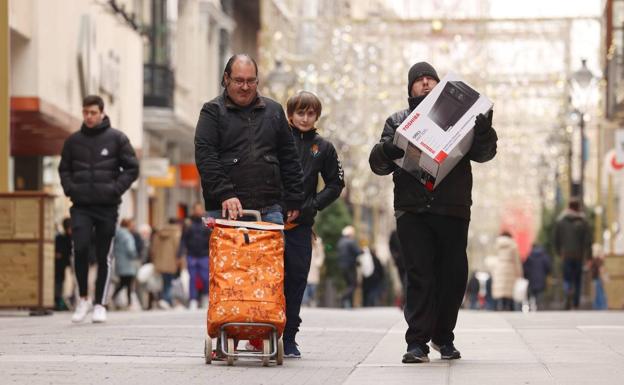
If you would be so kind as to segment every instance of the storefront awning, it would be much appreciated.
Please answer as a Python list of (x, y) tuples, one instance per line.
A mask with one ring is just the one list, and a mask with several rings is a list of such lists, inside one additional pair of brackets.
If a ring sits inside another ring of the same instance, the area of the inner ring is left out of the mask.
[(10, 118), (11, 132), (11, 156), (47, 156), (60, 155), (64, 141), (69, 135), (80, 127), (82, 121), (53, 105), (42, 100), (38, 97), (11, 97), (11, 114)]

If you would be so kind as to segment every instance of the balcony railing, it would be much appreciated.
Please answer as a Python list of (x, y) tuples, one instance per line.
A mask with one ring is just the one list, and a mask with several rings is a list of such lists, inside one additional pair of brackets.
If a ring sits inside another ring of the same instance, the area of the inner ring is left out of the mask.
[(144, 65), (144, 106), (161, 107), (173, 107), (174, 75), (173, 71), (169, 68), (167, 66), (148, 63)]

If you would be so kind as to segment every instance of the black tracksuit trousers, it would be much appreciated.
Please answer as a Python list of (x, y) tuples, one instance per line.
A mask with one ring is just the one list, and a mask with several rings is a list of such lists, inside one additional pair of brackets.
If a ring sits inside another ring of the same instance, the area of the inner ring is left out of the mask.
[(97, 271), (96, 290), (94, 304), (106, 305), (106, 301), (110, 278), (110, 272), (112, 260), (111, 244), (115, 234), (118, 215), (117, 206), (82, 206), (78, 207), (72, 206), (70, 211), (72, 226), (72, 238), (74, 250), (74, 268), (79, 289), (79, 295), (85, 298), (88, 294), (88, 276), (90, 244), (94, 243), (97, 263), (98, 267)]
[(427, 344), (430, 340), (438, 346), (453, 342), (454, 338), (453, 332), (466, 287), (468, 268), (466, 249), (469, 220), (455, 217), (426, 213), (416, 214), (405, 212), (397, 220), (397, 231), (404, 259), (407, 279), (404, 313), (408, 326), (405, 338), (409, 349), (418, 346), (425, 352), (429, 351)]

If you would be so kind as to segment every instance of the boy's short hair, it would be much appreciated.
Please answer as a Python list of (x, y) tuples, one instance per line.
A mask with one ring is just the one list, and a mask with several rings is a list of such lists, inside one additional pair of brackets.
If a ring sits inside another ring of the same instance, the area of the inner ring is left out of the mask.
[(317, 117), (315, 118), (319, 119), (321, 115), (322, 107), (320, 100), (316, 95), (311, 92), (305, 91), (299, 91), (294, 95), (289, 98), (287, 102), (287, 115), (290, 117), (296, 112), (294, 111), (312, 109), (316, 113)]
[(83, 100), (82, 107), (85, 107), (93, 105), (97, 105), (101, 113), (104, 109), (104, 102), (102, 98), (100, 96), (96, 95), (87, 95)]

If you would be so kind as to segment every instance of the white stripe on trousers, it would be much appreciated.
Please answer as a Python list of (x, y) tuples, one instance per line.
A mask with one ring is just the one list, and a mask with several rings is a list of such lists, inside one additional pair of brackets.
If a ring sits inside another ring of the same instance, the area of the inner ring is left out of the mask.
[(116, 236), (113, 236), (110, 243), (109, 250), (109, 251), (107, 255), (107, 267), (108, 267), (106, 280), (104, 286), (102, 297), (102, 304), (103, 306), (107, 305), (108, 297), (108, 292), (110, 284), (111, 273), (112, 269), (112, 263), (113, 255), (112, 251), (114, 243), (115, 237)]

